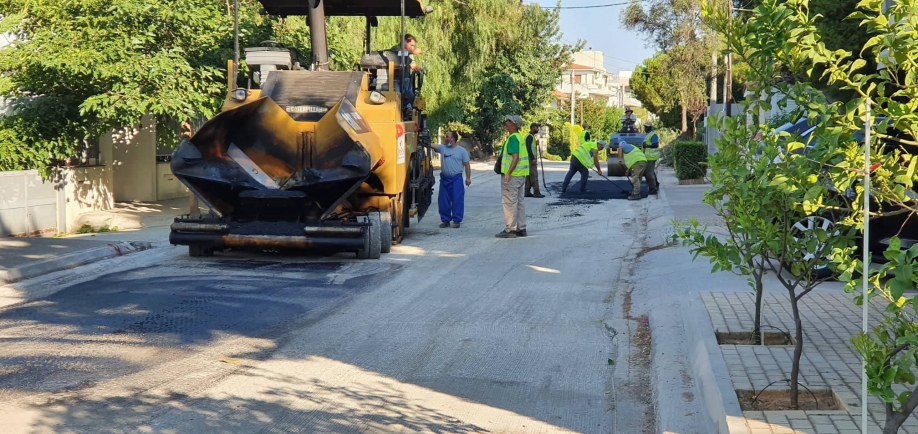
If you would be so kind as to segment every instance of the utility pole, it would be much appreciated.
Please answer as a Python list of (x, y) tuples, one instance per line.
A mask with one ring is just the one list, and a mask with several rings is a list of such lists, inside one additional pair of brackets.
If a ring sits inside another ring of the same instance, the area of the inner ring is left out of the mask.
[[(725, 71), (725, 81), (724, 85), (725, 89), (725, 97), (724, 101), (725, 103), (726, 115), (729, 117), (732, 113), (732, 53), (728, 52), (726, 60)], [(731, 21), (731, 27), (734, 13), (734, 9), (733, 0), (728, 0), (728, 16)]]
[(236, 88), (238, 76), (237, 73), (240, 60), (239, 33), (239, 1), (235, 0), (234, 5), (234, 62), (232, 71), (228, 71), (232, 76), (233, 88)]
[(712, 55), (712, 67), (710, 83), (709, 108), (711, 108), (716, 104), (717, 94), (717, 55), (715, 51)]
[(571, 113), (570, 122), (572, 126), (575, 125), (575, 99), (574, 76), (574, 71), (575, 70), (571, 69)]
[(717, 56), (716, 52), (712, 52), (712, 67), (710, 81), (709, 106), (707, 112), (707, 117), (705, 121), (706, 127), (705, 140), (710, 154), (715, 150), (714, 143), (714, 139), (712, 134), (710, 134), (712, 130), (711, 123), (712, 116), (714, 112), (714, 105), (716, 104), (717, 94)]

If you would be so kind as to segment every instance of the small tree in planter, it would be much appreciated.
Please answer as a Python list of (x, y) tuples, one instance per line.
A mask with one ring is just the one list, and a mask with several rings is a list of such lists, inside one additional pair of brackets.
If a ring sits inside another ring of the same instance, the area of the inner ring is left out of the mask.
[(723, 221), (728, 233), (724, 240), (706, 233), (706, 228), (700, 228), (698, 222), (692, 218), (687, 226), (675, 220), (675, 238), (682, 241), (683, 246), (689, 246), (695, 260), (699, 255), (708, 257), (713, 265), (712, 272), (727, 271), (746, 276), (755, 296), (755, 309), (752, 334), (753, 343), (764, 343), (761, 324), (762, 301), (764, 289), (762, 279), (771, 268), (764, 255), (767, 249), (763, 239), (756, 232), (768, 224), (771, 214), (770, 210), (777, 204), (768, 204), (758, 195), (760, 189), (754, 184), (750, 184), (757, 145), (753, 145), (749, 131), (741, 124), (737, 124), (735, 118), (716, 119), (725, 135), (717, 141), (718, 152), (711, 155), (708, 160), (711, 171), (711, 188), (705, 192), (704, 202), (712, 206)]
[[(820, 41), (804, 0), (775, 1), (766, 0), (749, 19), (741, 23), (730, 19), (710, 5), (704, 11), (715, 29), (726, 35), (729, 47), (749, 65), (756, 81), (778, 76), (776, 67), (783, 67), (785, 71), (805, 71), (808, 76), (820, 67), (829, 83), (856, 94), (851, 100), (829, 104), (812, 97), (819, 94), (804, 82), (795, 86), (779, 85), (767, 89), (767, 98), (779, 92), (797, 102), (811, 120), (820, 116), (815, 135), (818, 151), (807, 155), (807, 160), (819, 163), (823, 167), (808, 176), (824, 180), (834, 193), (851, 192), (830, 195), (822, 188), (807, 191), (803, 208), (816, 208), (837, 218), (836, 228), (850, 238), (850, 228), (864, 228), (859, 213), (850, 209), (861, 209), (865, 200), (895, 205), (895, 213), (915, 213), (918, 207), (908, 192), (914, 190), (917, 157), (891, 149), (918, 145), (918, 79), (918, 46), (914, 44), (916, 24), (913, 11), (918, 5), (915, 0), (896, 1), (888, 12), (883, 12), (883, 0), (863, 0), (858, 5), (864, 11), (853, 14), (851, 18), (861, 19), (862, 27), (873, 35), (858, 56), (846, 51), (829, 51)], [(918, 389), (915, 385), (915, 367), (918, 362), (918, 327), (913, 321), (912, 312), (918, 309), (918, 302), (905, 296), (905, 290), (918, 283), (918, 246), (904, 251), (894, 238), (884, 256), (890, 261), (879, 270), (870, 273), (870, 298), (881, 297), (887, 300), (886, 317), (874, 328), (872, 335), (861, 333), (853, 338), (854, 349), (866, 360), (869, 392), (886, 401), (885, 434), (897, 433), (902, 423), (918, 406)], [(889, 119), (876, 125), (875, 135), (886, 147), (872, 146), (871, 189), (867, 195), (861, 183), (864, 172), (854, 169), (864, 167), (864, 144), (854, 138), (854, 133), (864, 129), (867, 101), (873, 101), (873, 114)], [(830, 250), (848, 290), (855, 291), (861, 282), (854, 278), (862, 266), (851, 247), (826, 245), (823, 252)], [(885, 63), (885, 70), (864, 71), (868, 61), (860, 56), (864, 53)], [(773, 256), (781, 268), (789, 268), (796, 273), (810, 270), (806, 261), (788, 264)], [(853, 207), (823, 201), (827, 197), (852, 199)], [(799, 179), (800, 172), (791, 171), (786, 179)], [(895, 394), (894, 387), (907, 386), (905, 392)], [(792, 286), (793, 280), (784, 277), (785, 286)], [(856, 303), (869, 302), (857, 296)], [(898, 133), (887, 131), (893, 124)], [(886, 280), (893, 272), (896, 278)]]
[[(790, 381), (790, 407), (797, 408), (800, 363), (804, 344), (802, 316), (799, 305), (801, 300), (829, 276), (812, 271), (826, 269), (832, 264), (831, 251), (849, 249), (853, 244), (853, 230), (835, 227), (834, 222), (821, 215), (824, 209), (842, 209), (848, 204), (844, 197), (829, 195), (824, 177), (815, 176), (822, 168), (814, 152), (808, 156), (792, 153), (804, 146), (800, 142), (783, 143), (779, 135), (766, 135), (762, 142), (751, 140), (751, 132), (735, 120), (727, 118), (717, 120), (723, 125), (724, 137), (717, 142), (719, 152), (711, 157), (712, 189), (706, 193), (705, 201), (713, 206), (726, 223), (730, 235), (723, 241), (700, 230), (696, 221), (687, 228), (677, 224), (677, 235), (695, 254), (710, 257), (715, 271), (719, 269), (734, 271), (750, 276), (750, 283), (756, 295), (755, 334), (761, 338), (761, 303), (763, 291), (762, 278), (769, 271), (773, 271), (787, 291), (794, 320), (795, 342)], [(830, 224), (804, 225), (800, 222), (826, 221)], [(763, 154), (757, 156), (760, 147)]]
[[(902, 0), (895, 2), (886, 11), (882, 0), (862, 0), (858, 5), (860, 10), (851, 15), (850, 19), (859, 19), (862, 28), (872, 36), (857, 55), (842, 51), (831, 51), (819, 43), (807, 55), (812, 64), (823, 67), (830, 83), (839, 85), (843, 90), (855, 92), (856, 97), (847, 103), (848, 115), (838, 120), (839, 127), (849, 130), (862, 128), (867, 102), (871, 102), (873, 115), (884, 120), (875, 124), (874, 135), (882, 146), (871, 143), (871, 194), (876, 202), (894, 205), (892, 213), (918, 213), (918, 203), (910, 193), (914, 191), (918, 161), (915, 150), (918, 143), (918, 75), (915, 10), (918, 4), (915, 0)], [(918, 362), (918, 328), (914, 314), (918, 309), (918, 298), (906, 296), (906, 290), (918, 285), (918, 245), (904, 250), (898, 237), (893, 237), (884, 255), (888, 262), (868, 275), (869, 287), (868, 300), (859, 295), (854, 298), (859, 305), (877, 297), (885, 301), (884, 318), (872, 329), (872, 334), (860, 333), (852, 338), (854, 349), (865, 360), (869, 393), (884, 400), (886, 417), (883, 434), (896, 434), (903, 423), (918, 407), (918, 390), (915, 373)], [(859, 259), (852, 258), (849, 251), (839, 252), (837, 261), (848, 292), (860, 289), (861, 281), (854, 278), (863, 265)], [(864, 167), (862, 152), (850, 154), (845, 162), (853, 167)], [(882, 61), (882, 69), (872, 71), (866, 68), (868, 58)], [(858, 198), (859, 206), (871, 198), (860, 187)], [(806, 26), (800, 33), (804, 38), (815, 31)]]
[[(807, 84), (785, 79), (788, 71), (807, 70), (808, 60), (801, 53), (818, 43), (818, 34), (802, 41), (798, 36), (801, 27), (815, 27), (803, 8), (797, 11), (787, 6), (804, 2), (796, 0), (778, 6), (774, 0), (768, 0), (746, 21), (734, 20), (716, 5), (708, 4), (704, 11), (708, 21), (714, 28), (727, 35), (728, 48), (749, 67), (751, 81), (770, 84), (764, 87), (767, 98), (743, 101), (746, 110), (758, 110), (777, 93), (783, 101), (793, 98), (810, 119), (822, 119), (813, 136), (821, 146), (812, 147), (781, 134), (763, 134), (760, 143), (749, 139), (750, 131), (737, 120), (718, 120), (725, 135), (717, 144), (721, 152), (732, 147), (740, 147), (739, 158), (733, 165), (715, 170), (729, 170), (726, 176), (744, 175), (729, 192), (735, 199), (726, 201), (725, 206), (742, 232), (741, 242), (728, 241), (732, 249), (707, 249), (715, 255), (729, 254), (719, 260), (735, 264), (745, 263), (746, 271), (763, 274), (771, 269), (787, 292), (793, 317), (796, 340), (792, 361), (789, 396), (791, 408), (798, 408), (799, 373), (804, 341), (800, 301), (830, 275), (833, 254), (844, 254), (853, 248), (855, 233), (853, 227), (840, 224), (851, 220), (850, 198), (842, 194), (857, 178), (844, 168), (835, 166), (858, 148), (852, 142), (851, 131), (833, 127), (832, 121), (840, 111), (838, 105), (828, 104), (822, 94)], [(757, 267), (749, 266), (750, 258), (758, 258)], [(724, 159), (714, 158), (715, 164), (725, 163)], [(745, 166), (749, 171), (734, 172)], [(760, 125), (761, 129), (768, 131), (768, 125)]]

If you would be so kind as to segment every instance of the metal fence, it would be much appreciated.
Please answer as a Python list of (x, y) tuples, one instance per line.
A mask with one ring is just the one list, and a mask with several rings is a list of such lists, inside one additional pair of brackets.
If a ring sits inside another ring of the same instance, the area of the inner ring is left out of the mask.
[(44, 232), (57, 231), (62, 220), (59, 202), (63, 197), (63, 192), (57, 183), (43, 180), (36, 170), (22, 171), (0, 172), (0, 236), (19, 235), (31, 235)]
[[(705, 125), (704, 130), (704, 140), (707, 146), (709, 155), (716, 152), (716, 141), (722, 137), (722, 133), (716, 127), (709, 125)], [(725, 116), (725, 104), (715, 104), (710, 106), (709, 107), (709, 116)], [(735, 103), (731, 105), (731, 117), (742, 116), (746, 116), (742, 105)]]

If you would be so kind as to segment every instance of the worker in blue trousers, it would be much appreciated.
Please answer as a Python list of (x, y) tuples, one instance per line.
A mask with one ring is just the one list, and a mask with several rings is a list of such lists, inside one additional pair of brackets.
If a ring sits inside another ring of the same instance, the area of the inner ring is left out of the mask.
[[(464, 216), (464, 201), (465, 187), (471, 186), (471, 174), (470, 157), (466, 149), (458, 145), (458, 132), (452, 131), (446, 134), (445, 144), (432, 144), (431, 147), (442, 156), (438, 202), (441, 221), (440, 228), (448, 228), (451, 224), (453, 228), (459, 228)], [(462, 185), (462, 176), (463, 168), (466, 176), (465, 186)]]

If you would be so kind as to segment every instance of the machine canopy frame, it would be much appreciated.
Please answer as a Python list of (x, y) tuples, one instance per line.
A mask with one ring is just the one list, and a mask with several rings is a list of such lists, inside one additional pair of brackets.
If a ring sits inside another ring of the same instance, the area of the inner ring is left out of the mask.
[[(367, 17), (390, 16), (401, 16), (401, 0), (324, 0), (324, 16), (360, 16)], [(259, 0), (268, 14), (283, 16), (307, 16), (310, 9), (310, 3), (314, 3), (319, 0)], [(422, 0), (405, 0), (405, 16), (411, 18), (421, 17), (427, 14), (427, 9)]]

